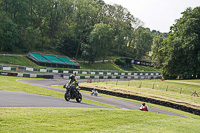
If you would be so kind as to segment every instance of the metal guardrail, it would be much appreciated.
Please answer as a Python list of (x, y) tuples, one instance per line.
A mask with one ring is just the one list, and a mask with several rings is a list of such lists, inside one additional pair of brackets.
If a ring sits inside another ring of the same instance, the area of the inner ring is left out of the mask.
[(50, 75), (38, 74), (34, 74), (24, 73), (20, 73), (6, 72), (0, 72), (0, 75), (9, 76), (15, 76), (22, 77), (35, 78), (43, 78), (50, 79), (54, 79), (54, 75)]
[(10, 69), (5, 69), (9, 71), (9, 70), (16, 71), (23, 71), (21, 72), (28, 71), (32, 72), (36, 71), (34, 72), (52, 73), (75, 73), (80, 74), (97, 75), (116, 75), (114, 76), (123, 75), (136, 75), (140, 76), (145, 75), (145, 76), (162, 75), (158, 72), (153, 71), (131, 71), (123, 72), (125, 71), (108, 70), (103, 70), (87, 69), (78, 69), (62, 70), (46, 68), (30, 67), (15, 65), (0, 64), (0, 70), (3, 70), (5, 68), (9, 68), (10, 66)]

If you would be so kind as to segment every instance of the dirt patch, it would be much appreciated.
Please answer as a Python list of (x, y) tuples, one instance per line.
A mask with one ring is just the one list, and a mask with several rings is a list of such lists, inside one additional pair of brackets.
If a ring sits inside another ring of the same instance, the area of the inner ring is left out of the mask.
[(200, 83), (189, 82), (179, 81), (165, 80), (168, 82), (181, 83), (194, 85), (199, 85), (200, 87)]

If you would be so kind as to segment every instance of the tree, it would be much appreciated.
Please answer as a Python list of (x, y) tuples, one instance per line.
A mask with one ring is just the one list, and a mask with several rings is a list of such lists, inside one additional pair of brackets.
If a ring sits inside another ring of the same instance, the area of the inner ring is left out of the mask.
[(34, 27), (26, 27), (28, 28), (24, 29), (23, 34), (21, 36), (21, 46), (19, 46), (23, 49), (24, 49), (25, 52), (34, 51), (37, 49), (40, 49), (44, 47), (40, 44), (42, 44), (42, 39), (38, 33), (35, 29), (32, 28)]
[(87, 60), (89, 64), (93, 62), (94, 62), (97, 57), (98, 48), (97, 50), (93, 44), (83, 43), (81, 46), (82, 53), (82, 57), (84, 60), (85, 62)]
[(16, 50), (17, 47), (19, 42), (19, 31), (17, 29), (17, 25), (13, 23), (11, 19), (7, 17), (6, 13), (2, 12), (0, 12), (0, 51), (12, 52)]
[(163, 72), (168, 75), (184, 75), (186, 74), (190, 76), (193, 75), (197, 75), (200, 73), (200, 69), (199, 67), (200, 63), (198, 59), (199, 54), (200, 50), (200, 21), (200, 7), (197, 7), (192, 10), (191, 8), (187, 8), (182, 14), (183, 16), (179, 19), (177, 21), (171, 28), (170, 32), (166, 41), (165, 40), (166, 44), (164, 51), (166, 56), (165, 58), (165, 62), (163, 64)]
[[(102, 0), (0, 0), (0, 12), (5, 12), (5, 16), (9, 19), (8, 24), (12, 23), (13, 30), (16, 29), (12, 34), (18, 32), (19, 36), (17, 38), (21, 41), (14, 40), (17, 42), (6, 45), (5, 41), (1, 40), (3, 44), (0, 46), (2, 50), (3, 49), (8, 46), (10, 47), (6, 50), (16, 48), (24, 52), (24, 50), (27, 51), (35, 49), (41, 52), (44, 48), (50, 51), (55, 51), (76, 58), (90, 49), (96, 48), (96, 44), (90, 38), (97, 39), (95, 33), (91, 32), (96, 28), (95, 25), (100, 24), (110, 25), (109, 29), (113, 29), (112, 34), (109, 34), (108, 44), (99, 40), (97, 40), (99, 44), (97, 48), (102, 51), (102, 55), (98, 54), (98, 57), (100, 57), (104, 60), (108, 54), (123, 56), (134, 56), (136, 50), (135, 43), (136, 38), (140, 34), (135, 34), (136, 30), (143, 24), (140, 20), (136, 18), (125, 8), (120, 5), (111, 5), (107, 4)], [(4, 34), (2, 30), (1, 29), (1, 33)], [(106, 32), (110, 30), (105, 30)], [(92, 46), (90, 48), (87, 46)]]
[(137, 59), (141, 60), (142, 57), (148, 53), (146, 52), (150, 52), (151, 50), (152, 40), (153, 38), (151, 33), (149, 29), (148, 28), (140, 27), (136, 30), (135, 37), (136, 35), (134, 42), (135, 40), (135, 47), (137, 52), (136, 56), (136, 60)]
[(164, 47), (163, 43), (164, 45), (163, 40), (164, 38), (162, 34), (159, 34), (159, 32), (155, 32), (157, 33), (154, 33), (153, 43), (151, 49), (152, 54), (151, 56), (153, 64), (158, 68), (161, 68), (164, 61), (164, 55), (163, 51), (164, 53), (163, 49)]
[(98, 10), (97, 5), (98, 3), (96, 1), (92, 0), (82, 0), (78, 1), (75, 1), (74, 8), (74, 20), (76, 23), (76, 27), (75, 31), (77, 35), (78, 40), (79, 38), (79, 43), (77, 45), (76, 53), (76, 57), (74, 58), (78, 58), (77, 57), (80, 52), (81, 44), (85, 43), (86, 41), (88, 36), (92, 30), (93, 26), (97, 23), (97, 15), (96, 17)]
[(57, 48), (62, 54), (72, 57), (75, 57), (76, 55), (77, 42), (78, 44), (79, 42), (79, 41), (75, 33), (75, 32), (70, 30), (70, 31), (67, 32), (62, 35), (62, 39), (60, 41), (59, 46), (58, 44)]
[(102, 57), (103, 61), (104, 63), (104, 61), (107, 56), (111, 45), (112, 45), (113, 39), (113, 30), (110, 25), (105, 24), (101, 23), (100, 24), (96, 24), (94, 27), (93, 31), (91, 32), (89, 37), (89, 41), (91, 45), (95, 46), (95, 49), (97, 49), (96, 57)]

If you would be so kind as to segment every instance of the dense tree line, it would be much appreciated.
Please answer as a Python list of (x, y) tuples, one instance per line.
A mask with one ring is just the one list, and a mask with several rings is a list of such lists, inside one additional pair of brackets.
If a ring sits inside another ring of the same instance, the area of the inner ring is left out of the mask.
[(143, 22), (136, 18), (125, 8), (119, 5), (108, 5), (102, 0), (0, 0), (0, 52), (4, 52), (21, 51), (25, 52), (32, 51), (56, 51), (71, 57), (80, 57), (86, 60), (93, 61), (98, 58), (104, 59), (109, 55), (129, 56), (138, 59), (140, 59), (150, 51), (152, 43), (153, 37), (150, 29), (142, 27)]
[(182, 17), (176, 20), (176, 24), (172, 25), (169, 33), (162, 33), (143, 27), (143, 22), (136, 18), (125, 8), (120, 5), (111, 5), (107, 4), (102, 0), (0, 0), (0, 52), (14, 52), (19, 51), (23, 52), (36, 51), (55, 51), (71, 57), (80, 57), (91, 62), (100, 58), (104, 60), (108, 56), (115, 55), (129, 57), (136, 59), (142, 59), (142, 57), (150, 52), (152, 60), (157, 68), (162, 68), (163, 75), (170, 77), (182, 76), (195, 77), (200, 75), (200, 6), (193, 9), (189, 8), (182, 13)]
[(155, 63), (156, 67), (162, 67), (163, 74), (167, 77), (176, 78), (177, 76), (178, 75), (184, 78), (191, 78), (191, 77), (195, 78), (200, 76), (200, 22), (200, 7), (197, 7), (193, 9), (192, 8), (188, 8), (182, 13), (182, 17), (181, 18), (176, 20), (176, 24), (172, 26), (167, 38), (166, 38), (161, 34), (157, 33), (154, 38), (153, 40), (152, 51), (153, 51), (152, 58)]

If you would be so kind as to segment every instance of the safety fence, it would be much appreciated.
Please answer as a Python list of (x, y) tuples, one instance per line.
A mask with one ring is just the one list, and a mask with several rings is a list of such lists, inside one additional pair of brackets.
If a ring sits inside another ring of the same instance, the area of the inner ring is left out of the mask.
[[(76, 79), (161, 79), (161, 76), (76, 76)], [(69, 75), (67, 76), (63, 76), (64, 79), (69, 79)]]
[[(164, 106), (169, 107), (183, 111), (191, 113), (196, 115), (200, 115), (200, 110), (198, 109), (193, 108), (191, 107), (187, 107), (187, 106), (174, 103), (165, 101), (163, 101), (156, 99), (144, 97), (130, 94), (126, 94), (118, 92), (116, 92), (105, 90), (95, 88), (99, 93), (115, 96), (125, 98), (136, 100), (144, 102), (151, 103)], [(83, 90), (89, 91), (91, 92), (94, 88), (82, 87), (80, 88)]]
[[(162, 77), (158, 76), (76, 76), (77, 79), (159, 79)], [(23, 77), (38, 78), (42, 78), (53, 79), (54, 77), (53, 73), (52, 75), (48, 74), (37, 74), (31, 73), (33, 74), (27, 73), (16, 73), (4, 72), (0, 72), (0, 75), (13, 76)], [(65, 79), (69, 79), (69, 75), (65, 76), (62, 77)]]
[(0, 75), (8, 76), (12, 76), (23, 77), (36, 78), (40, 78), (53, 79), (54, 77), (54, 75), (45, 75), (37, 74), (33, 74), (19, 73), (14, 73), (0, 72)]
[(77, 73), (76, 74), (88, 75), (92, 75), (109, 76), (122, 76), (126, 77), (131, 76), (160, 76), (162, 75), (158, 72), (150, 72), (142, 71), (144, 72), (139, 71), (135, 71), (129, 72), (118, 71), (106, 70), (107, 71), (101, 70), (80, 70), (82, 69), (78, 70), (55, 70), (44, 68), (36, 68), (20, 66), (0, 66), (0, 70), (3, 71), (20, 71), (24, 72), (25, 71), (32, 72), (49, 73), (56, 73), (69, 74), (73, 74)]

